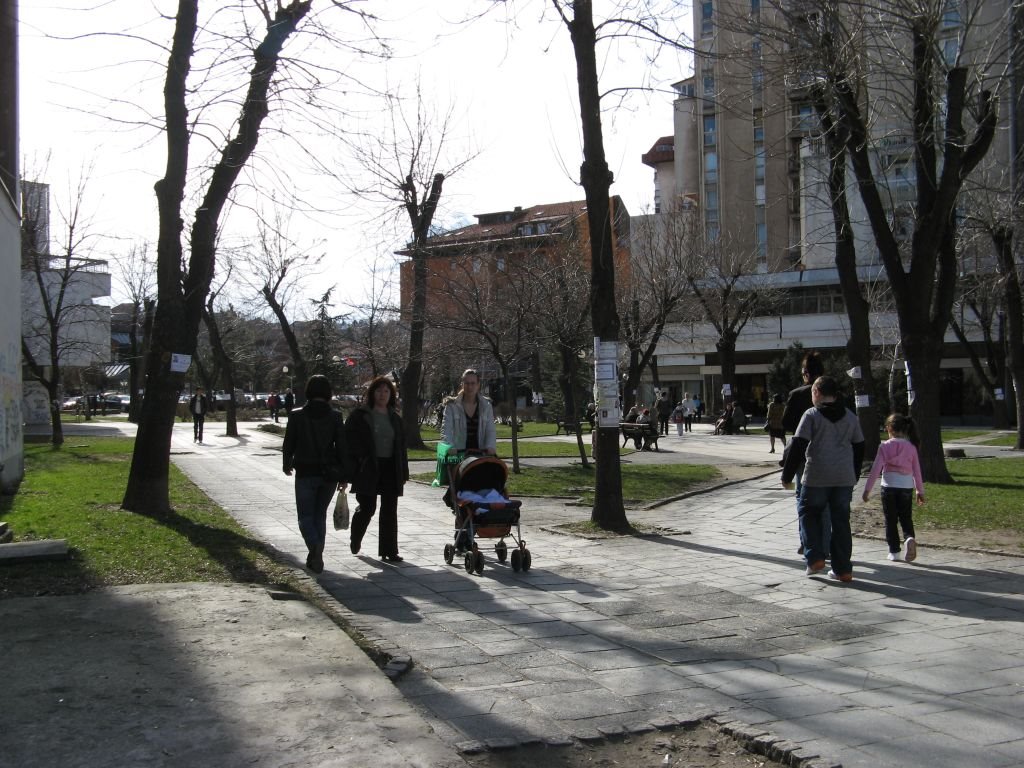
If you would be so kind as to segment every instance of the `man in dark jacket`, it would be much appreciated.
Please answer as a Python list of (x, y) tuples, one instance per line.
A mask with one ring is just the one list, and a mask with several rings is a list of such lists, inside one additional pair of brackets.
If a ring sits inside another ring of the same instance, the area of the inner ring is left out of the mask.
[[(820, 376), (812, 386), (812, 400), (814, 407), (805, 412), (798, 425), (785, 460), (782, 475), (782, 485), (790, 489), (799, 467), (803, 466), (803, 481), (798, 503), (799, 522), (807, 575), (815, 575), (826, 570), (825, 558), (830, 555), (832, 568), (828, 575), (832, 578), (844, 582), (852, 581), (852, 536), (850, 524), (850, 505), (853, 488), (859, 476), (864, 449), (864, 439), (857, 416), (840, 401), (838, 385), (830, 376)], [(823, 521), (826, 516), (831, 520), (831, 533), (829, 539), (823, 539)]]
[[(803, 357), (801, 367), (801, 374), (804, 384), (790, 391), (782, 418), (783, 439), (786, 433), (794, 434), (801, 419), (805, 412), (812, 407), (812, 384), (816, 379), (824, 374), (824, 367), (819, 354), (815, 351), (808, 351)], [(799, 501), (803, 468), (801, 464), (797, 469), (795, 476), (796, 497)], [(828, 514), (823, 517), (823, 535), (826, 543), (831, 531)], [(782, 463), (786, 461), (791, 445), (784, 450)], [(798, 554), (803, 554), (804, 550), (802, 542), (798, 550)]]
[(203, 433), (205, 417), (210, 408), (209, 399), (206, 397), (202, 388), (197, 388), (189, 401), (189, 411), (193, 418), (194, 434), (194, 442), (202, 444), (203, 440)]
[[(316, 574), (324, 569), (323, 554), (326, 536), (326, 519), (327, 509), (336, 489), (343, 492), (351, 477), (343, 418), (331, 408), (332, 387), (329, 381), (324, 375), (314, 375), (308, 381), (305, 391), (306, 406), (289, 413), (282, 449), (283, 469), (285, 475), (295, 474), (295, 492), (298, 526), (308, 550), (306, 566)], [(328, 469), (337, 468), (341, 478), (329, 476)]]

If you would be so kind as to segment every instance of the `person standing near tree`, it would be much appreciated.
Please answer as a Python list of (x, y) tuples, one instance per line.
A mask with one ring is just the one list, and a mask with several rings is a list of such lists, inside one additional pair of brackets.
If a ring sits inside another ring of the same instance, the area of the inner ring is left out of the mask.
[(295, 398), (291, 388), (287, 388), (283, 403), (286, 413), (289, 415), (295, 406)]
[[(319, 374), (310, 378), (305, 387), (306, 406), (289, 414), (282, 449), (284, 474), (290, 476), (295, 472), (295, 497), (299, 529), (307, 548), (306, 566), (313, 572), (319, 574), (324, 569), (323, 554), (326, 538), (326, 521), (327, 509), (336, 489), (344, 493), (350, 474), (344, 424), (341, 416), (331, 408), (332, 387), (327, 377)], [(325, 476), (329, 463), (340, 468), (341, 480), (335, 480)]]
[[(853, 581), (850, 510), (853, 488), (859, 476), (864, 450), (864, 438), (857, 416), (840, 401), (838, 383), (830, 376), (820, 376), (811, 387), (813, 406), (801, 418), (786, 457), (782, 473), (783, 488), (792, 489), (798, 468), (803, 465), (803, 479), (798, 504), (799, 522), (807, 575), (813, 576), (826, 570), (826, 557), (831, 556), (830, 578), (845, 582)], [(822, 521), (826, 514), (831, 518), (831, 537), (824, 540)]]
[(668, 424), (670, 415), (673, 409), (672, 403), (670, 399), (667, 391), (662, 391), (659, 395), (656, 401), (655, 406), (658, 422), (658, 435), (668, 435)]
[(209, 399), (205, 396), (203, 388), (197, 387), (194, 394), (189, 401), (189, 411), (192, 416), (194, 431), (194, 442), (202, 445), (205, 417), (209, 410), (210, 406)]
[(397, 411), (398, 393), (394, 382), (386, 376), (377, 376), (368, 386), (361, 405), (348, 418), (345, 426), (351, 459), (354, 469), (352, 487), (358, 504), (351, 520), (351, 553), (359, 554), (363, 537), (377, 509), (378, 497), (380, 501), (378, 556), (386, 562), (402, 562), (398, 546), (398, 523), (397, 512), (398, 498), (403, 495), (403, 488), (409, 477), (408, 457), (402, 420)]

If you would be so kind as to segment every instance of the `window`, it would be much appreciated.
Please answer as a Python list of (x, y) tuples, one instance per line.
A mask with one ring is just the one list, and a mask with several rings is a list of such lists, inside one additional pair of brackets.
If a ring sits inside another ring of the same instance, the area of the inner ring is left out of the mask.
[(941, 44), (942, 46), (943, 60), (947, 67), (951, 67), (955, 66), (957, 60), (957, 56), (959, 52), (959, 39), (955, 37), (943, 40)]
[(506, 268), (505, 256), (498, 256), (496, 260), (496, 269), (500, 272), (504, 272)]
[(717, 144), (716, 129), (716, 119), (715, 115), (703, 115), (703, 124), (704, 146), (714, 146)]
[(704, 159), (704, 179), (705, 183), (717, 183), (718, 177), (718, 173), (717, 152), (713, 151), (706, 151)]
[(761, 144), (755, 144), (754, 150), (755, 170), (755, 181), (762, 182), (765, 180), (765, 171), (766, 165), (765, 150), (762, 142)]
[(701, 36), (710, 36), (713, 31), (713, 4), (712, 0), (701, 0)]
[(941, 27), (947, 30), (953, 28), (959, 27), (961, 23), (961, 15), (958, 0), (947, 0), (943, 12), (941, 22)]
[(817, 119), (813, 107), (809, 104), (795, 105), (793, 110), (794, 130), (806, 133), (810, 133), (814, 132), (817, 125)]
[(715, 96), (715, 78), (713, 73), (705, 72), (702, 79), (703, 83), (703, 94), (706, 96)]
[(758, 16), (760, 12), (760, 0), (751, 0), (751, 15)]
[(717, 185), (708, 185), (705, 189), (705, 197), (706, 209), (716, 211), (716, 217), (719, 206), (719, 199)]
[(755, 206), (755, 233), (756, 251), (759, 258), (763, 260), (766, 258), (767, 246), (767, 229), (765, 219), (765, 208), (763, 202)]

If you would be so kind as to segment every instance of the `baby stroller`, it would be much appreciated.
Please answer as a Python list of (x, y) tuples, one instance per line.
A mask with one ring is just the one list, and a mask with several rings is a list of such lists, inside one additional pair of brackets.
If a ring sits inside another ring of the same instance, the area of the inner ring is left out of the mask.
[[(465, 570), (470, 573), (483, 573), (484, 557), (477, 544), (477, 538), (499, 538), (494, 548), (498, 561), (503, 563), (508, 559), (514, 571), (530, 571), (532, 557), (521, 535), (519, 524), (521, 502), (508, 499), (505, 490), (508, 475), (505, 463), (495, 456), (469, 456), (450, 470), (450, 504), (456, 520), (454, 542), (444, 545), (444, 560), (451, 565), (457, 553), (462, 555)], [(504, 540), (510, 536), (513, 541), (512, 552)]]

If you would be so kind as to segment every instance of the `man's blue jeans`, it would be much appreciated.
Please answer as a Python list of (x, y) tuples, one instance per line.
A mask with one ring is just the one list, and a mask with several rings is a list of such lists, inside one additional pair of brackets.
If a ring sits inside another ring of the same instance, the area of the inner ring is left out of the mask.
[[(832, 571), (840, 575), (852, 573), (852, 536), (850, 524), (850, 508), (853, 486), (810, 486), (803, 484), (798, 504), (801, 540), (805, 550), (804, 555), (808, 565), (823, 561), (831, 554)], [(831, 523), (830, 544), (826, 546), (824, 537), (824, 521), (827, 517)]]
[(299, 530), (311, 554), (322, 554), (326, 537), (326, 521), (327, 509), (338, 484), (326, 480), (320, 476), (295, 477), (295, 495)]
[[(822, 544), (821, 549), (826, 552), (830, 552), (831, 526), (830, 516), (827, 509), (821, 516), (822, 532)], [(795, 493), (797, 502), (798, 514), (798, 536), (801, 536), (801, 543), (803, 546), (803, 540), (800, 532), (799, 515), (799, 502), (801, 493), (802, 485), (801, 479), (802, 475), (802, 470), (795, 475)]]

